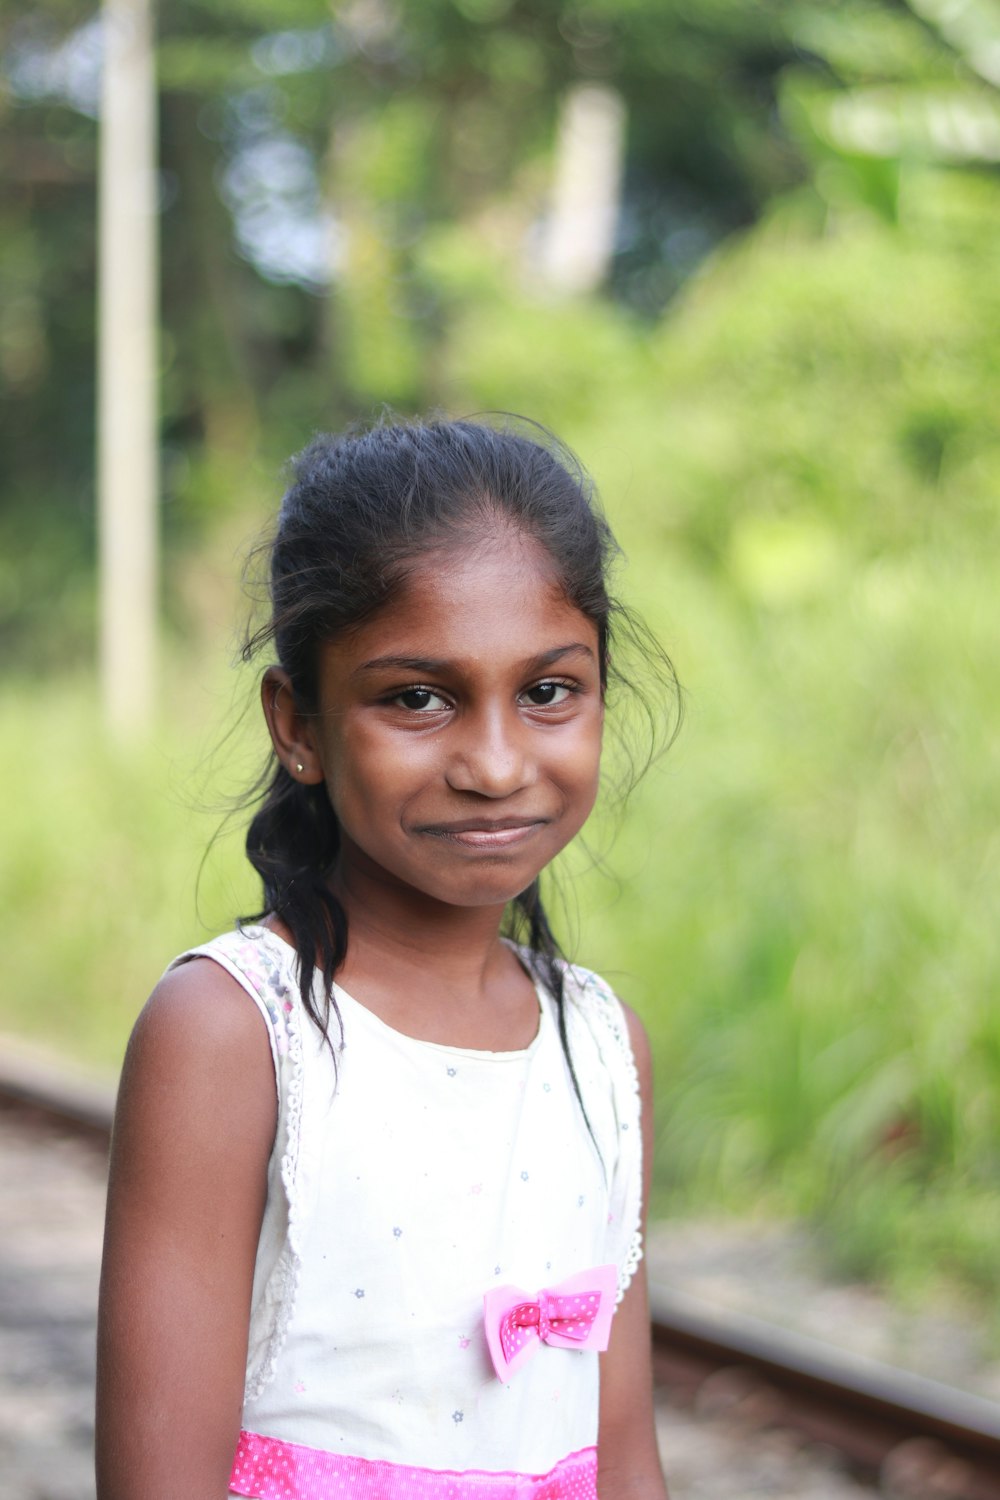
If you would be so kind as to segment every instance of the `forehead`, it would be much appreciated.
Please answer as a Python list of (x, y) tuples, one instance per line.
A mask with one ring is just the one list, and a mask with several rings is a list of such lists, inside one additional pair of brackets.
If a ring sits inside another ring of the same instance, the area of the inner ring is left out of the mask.
[(350, 673), (379, 655), (446, 660), (460, 666), (500, 666), (524, 661), (564, 645), (582, 644), (591, 649), (597, 662), (597, 628), (567, 597), (551, 559), (539, 543), (519, 532), (509, 532), (486, 543), (446, 547), (423, 554), (413, 563), (402, 586), (374, 617), (324, 647), (325, 660)]

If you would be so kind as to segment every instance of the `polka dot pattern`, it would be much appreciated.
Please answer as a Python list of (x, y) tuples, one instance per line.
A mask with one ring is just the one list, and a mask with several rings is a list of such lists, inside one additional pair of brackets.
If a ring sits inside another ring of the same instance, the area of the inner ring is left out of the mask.
[(596, 1291), (569, 1296), (560, 1296), (541, 1291), (537, 1302), (523, 1302), (510, 1309), (500, 1321), (500, 1337), (505, 1356), (509, 1362), (530, 1340), (538, 1339), (547, 1342), (553, 1333), (575, 1342), (586, 1340), (596, 1318), (600, 1303), (600, 1293)]
[(512, 1285), (486, 1291), (483, 1301), (484, 1332), (497, 1377), (505, 1384), (544, 1345), (577, 1351), (590, 1350), (599, 1352), (608, 1348), (618, 1271), (612, 1263), (576, 1273), (552, 1287), (532, 1295)]
[(475, 1470), (457, 1471), (427, 1469), (340, 1455), (243, 1430), (240, 1436), (229, 1484), (231, 1493), (256, 1500), (597, 1500), (597, 1450), (592, 1447), (573, 1453), (544, 1475)]

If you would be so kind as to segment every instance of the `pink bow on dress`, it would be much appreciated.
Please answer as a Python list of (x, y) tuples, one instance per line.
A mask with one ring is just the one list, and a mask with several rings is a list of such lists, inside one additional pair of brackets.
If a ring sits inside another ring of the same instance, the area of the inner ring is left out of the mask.
[(485, 1332), (495, 1370), (501, 1381), (507, 1381), (536, 1350), (541, 1342), (558, 1347), (602, 1351), (608, 1348), (617, 1286), (617, 1268), (613, 1265), (604, 1265), (577, 1274), (553, 1287), (539, 1291), (535, 1298), (515, 1286), (503, 1286), (487, 1292), (484, 1297)]

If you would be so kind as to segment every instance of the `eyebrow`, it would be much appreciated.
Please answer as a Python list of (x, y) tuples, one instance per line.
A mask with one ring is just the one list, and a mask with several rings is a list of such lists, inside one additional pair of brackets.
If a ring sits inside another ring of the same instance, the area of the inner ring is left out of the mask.
[[(456, 669), (461, 664), (453, 660), (389, 654), (360, 663), (352, 675), (368, 672), (390, 670), (399, 670), (432, 676)], [(582, 655), (594, 661), (595, 654), (592, 648), (581, 642), (573, 642), (550, 649), (521, 663), (521, 671), (542, 670), (572, 655)]]

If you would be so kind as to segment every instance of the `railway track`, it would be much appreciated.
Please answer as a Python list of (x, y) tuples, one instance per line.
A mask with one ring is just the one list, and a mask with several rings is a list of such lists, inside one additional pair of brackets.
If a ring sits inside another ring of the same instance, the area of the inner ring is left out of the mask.
[(4, 1039), (3, 1046), (13, 1054), (6, 1057), (0, 1050), (0, 1112), (14, 1112), (23, 1118), (58, 1128), (75, 1136), (82, 1136), (105, 1146), (109, 1143), (114, 1109), (114, 1088), (87, 1079), (82, 1075), (59, 1072), (31, 1050), (22, 1050)]
[(760, 1425), (786, 1427), (840, 1452), (860, 1476), (899, 1495), (934, 1496), (949, 1500), (1000, 1500), (1000, 1406), (974, 1395), (844, 1351), (832, 1345), (661, 1286), (653, 1281), (650, 1288), (655, 1376), (682, 1404), (690, 1404), (714, 1382), (716, 1407), (730, 1405)]
[[(655, 1378), (679, 1406), (735, 1416), (748, 1426), (791, 1430), (809, 1442), (837, 1451), (860, 1479), (895, 1496), (932, 1500), (1000, 1500), (1000, 1405), (940, 1383), (844, 1351), (828, 1343), (701, 1300), (656, 1280), (650, 1284)], [(113, 1101), (111, 1089), (56, 1072), (29, 1056), (0, 1059), (0, 1115), (14, 1113), (20, 1120), (106, 1145), (110, 1135)]]

